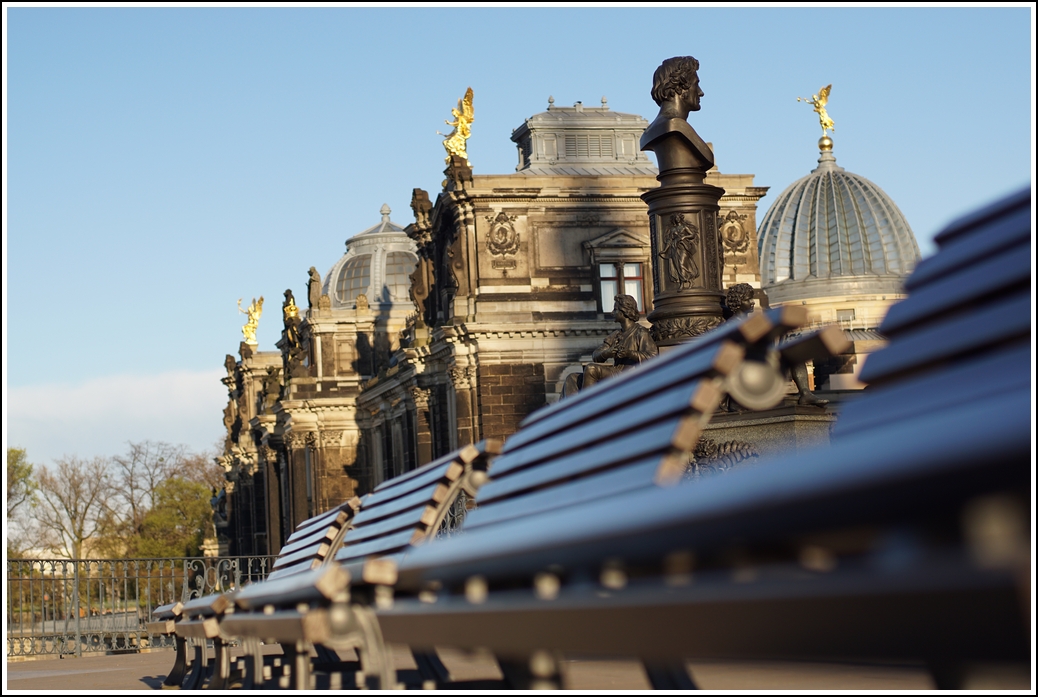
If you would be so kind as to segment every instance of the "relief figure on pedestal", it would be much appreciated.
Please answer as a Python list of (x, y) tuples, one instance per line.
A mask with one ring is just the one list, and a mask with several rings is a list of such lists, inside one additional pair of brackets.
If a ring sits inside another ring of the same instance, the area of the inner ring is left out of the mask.
[(670, 217), (669, 224), (664, 233), (662, 242), (663, 246), (658, 255), (666, 261), (668, 278), (681, 289), (689, 289), (700, 275), (700, 271), (696, 261), (699, 232), (698, 228), (694, 225), (685, 221), (685, 214), (675, 214)]
[[(658, 349), (648, 330), (638, 323), (638, 313), (636, 300), (631, 295), (617, 295), (614, 300), (613, 319), (621, 325), (621, 329), (607, 337), (603, 345), (593, 352), (592, 357), (595, 362), (585, 365), (582, 374), (572, 374), (567, 377), (563, 391), (563, 397), (589, 387), (599, 381), (617, 374), (658, 354)], [(612, 365), (604, 363), (611, 358), (614, 360)]]
[(313, 310), (319, 307), (321, 295), (321, 276), (313, 265), (308, 272), (309, 276), (308, 285), (308, 301), (309, 309)]

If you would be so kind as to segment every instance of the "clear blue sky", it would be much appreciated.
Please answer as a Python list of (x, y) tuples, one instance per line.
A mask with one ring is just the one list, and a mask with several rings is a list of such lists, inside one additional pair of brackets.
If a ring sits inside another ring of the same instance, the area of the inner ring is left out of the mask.
[(345, 250), (344, 239), (377, 222), (379, 206), (389, 203), (396, 223), (407, 225), (412, 187), (437, 191), (443, 170), (442, 123), (469, 85), (475, 91), (475, 121), (468, 151), (476, 173), (511, 173), (517, 158), (509, 133), (548, 102), (597, 104), (604, 94), (613, 110), (654, 116), (650, 76), (662, 59), (678, 54), (698, 57), (705, 98), (692, 124), (714, 147), (722, 172), (751, 174), (771, 191), (761, 202), (758, 221), (782, 189), (814, 168), (820, 130), (811, 108), (795, 101), (832, 82), (830, 105), (838, 164), (875, 182), (899, 204), (928, 255), (933, 234), (952, 217), (1031, 182), (1034, 168), (1034, 15), (1031, 8), (737, 9), (582, 7), (571, 9), (7, 8), (5, 24), (5, 367), (7, 444), (28, 447), (30, 458), (43, 462), (63, 453), (116, 454), (127, 440), (150, 438), (207, 447), (220, 437), (225, 390), (219, 383), (224, 355), (236, 351), (241, 335), (236, 299), (264, 295), (270, 304), (257, 332), (261, 350), (272, 350), (280, 332), (276, 309), (286, 287), (302, 298), (309, 266), (325, 272)]

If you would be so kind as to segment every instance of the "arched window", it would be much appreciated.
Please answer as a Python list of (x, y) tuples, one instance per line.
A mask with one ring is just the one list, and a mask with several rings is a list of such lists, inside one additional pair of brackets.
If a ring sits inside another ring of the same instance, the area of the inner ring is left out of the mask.
[(366, 293), (371, 281), (371, 254), (355, 256), (346, 262), (340, 272), (336, 284), (336, 293), (340, 302), (354, 301), (359, 294)]
[(387, 300), (395, 298), (400, 299), (407, 298), (411, 282), (410, 274), (414, 272), (417, 259), (414, 255), (406, 252), (391, 252), (386, 256), (385, 279), (385, 286), (389, 294)]

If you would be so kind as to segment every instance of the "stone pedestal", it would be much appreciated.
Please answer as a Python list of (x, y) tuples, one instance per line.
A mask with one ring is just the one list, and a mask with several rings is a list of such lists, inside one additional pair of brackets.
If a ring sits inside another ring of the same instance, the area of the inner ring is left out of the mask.
[(798, 453), (829, 445), (831, 429), (838, 417), (835, 412), (812, 406), (785, 405), (764, 411), (716, 414), (704, 431), (703, 437), (720, 445), (738, 443), (742, 452), (755, 452), (758, 456), (740, 460), (738, 465), (750, 465), (775, 456)]
[(656, 344), (661, 347), (678, 344), (714, 328), (723, 321), (722, 256), (716, 224), (723, 189), (703, 183), (687, 183), (673, 180), (674, 170), (660, 174), (661, 187), (641, 195), (649, 207), (649, 216), (653, 277), (654, 309), (648, 316)]

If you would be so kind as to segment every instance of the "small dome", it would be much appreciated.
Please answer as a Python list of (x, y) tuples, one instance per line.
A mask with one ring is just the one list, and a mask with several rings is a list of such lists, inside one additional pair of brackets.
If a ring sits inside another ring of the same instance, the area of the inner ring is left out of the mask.
[(899, 295), (903, 281), (920, 257), (918, 245), (908, 223), (894, 202), (874, 183), (837, 165), (832, 150), (832, 139), (825, 137), (819, 141), (820, 155), (817, 168), (787, 188), (770, 207), (757, 233), (762, 283), (772, 301), (778, 303), (828, 296), (877, 295)]
[(414, 271), (417, 260), (415, 243), (409, 238), (401, 227), (390, 220), (391, 209), (385, 204), (380, 208), (381, 222), (346, 240), (347, 251), (329, 271), (324, 280), (323, 290), (331, 299), (333, 308), (355, 308), (359, 295), (364, 295), (372, 307), (388, 306), (409, 301), (410, 274)]

